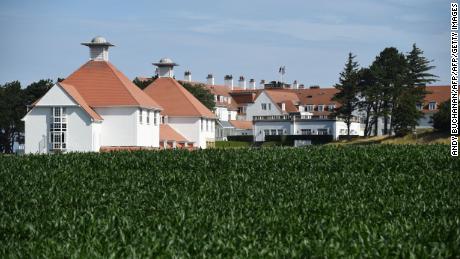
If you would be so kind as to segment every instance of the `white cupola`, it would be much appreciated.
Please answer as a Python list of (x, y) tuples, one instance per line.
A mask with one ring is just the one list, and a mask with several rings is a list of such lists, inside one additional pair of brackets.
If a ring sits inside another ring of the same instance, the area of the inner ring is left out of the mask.
[(81, 43), (81, 44), (89, 47), (90, 51), (90, 60), (97, 61), (108, 61), (109, 57), (108, 48), (114, 46), (114, 45), (108, 42), (107, 41), (104, 37), (99, 36), (92, 38), (91, 42), (87, 43)]
[(169, 58), (163, 58), (157, 63), (153, 63), (153, 65), (157, 66), (157, 73), (158, 77), (166, 77), (173, 78), (174, 76), (174, 66), (178, 66), (180, 64), (175, 63)]

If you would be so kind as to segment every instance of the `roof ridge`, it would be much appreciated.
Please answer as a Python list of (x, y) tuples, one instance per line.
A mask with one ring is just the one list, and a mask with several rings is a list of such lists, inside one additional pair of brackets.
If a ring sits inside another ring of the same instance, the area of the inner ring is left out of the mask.
[[(181, 93), (193, 107), (197, 113), (201, 113), (197, 107), (196, 107), (195, 103), (192, 102), (187, 95), (187, 93), (191, 95), (191, 97), (195, 98), (198, 102), (204, 106), (200, 101), (184, 87), (176, 80), (172, 78), (167, 78), (173, 81), (173, 83), (177, 84), (180, 87), (178, 87)], [(206, 109), (208, 108), (205, 105)]]
[[(118, 80), (123, 84), (121, 85), (125, 85), (125, 84), (118, 76), (115, 70), (115, 67), (108, 61), (104, 61), (105, 64), (107, 64), (110, 70), (117, 79)], [(133, 94), (129, 89), (128, 87), (125, 87), (127, 91), (133, 99), (137, 101), (140, 107), (140, 102)]]

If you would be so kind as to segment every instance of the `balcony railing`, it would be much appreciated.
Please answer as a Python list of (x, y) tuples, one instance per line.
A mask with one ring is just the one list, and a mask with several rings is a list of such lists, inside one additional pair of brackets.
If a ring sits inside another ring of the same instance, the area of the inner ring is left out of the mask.
[[(268, 116), (253, 116), (253, 120), (256, 121), (296, 121), (303, 120), (301, 121), (308, 120), (336, 120), (343, 121), (343, 119), (335, 116), (319, 115), (270, 115)], [(351, 121), (354, 122), (360, 122), (358, 117), (353, 117)]]

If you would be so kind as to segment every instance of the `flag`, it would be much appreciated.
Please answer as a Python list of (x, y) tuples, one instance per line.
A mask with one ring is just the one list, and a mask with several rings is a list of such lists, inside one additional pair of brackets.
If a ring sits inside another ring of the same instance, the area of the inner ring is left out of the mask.
[(279, 73), (283, 75), (285, 74), (285, 66), (281, 66), (279, 69)]

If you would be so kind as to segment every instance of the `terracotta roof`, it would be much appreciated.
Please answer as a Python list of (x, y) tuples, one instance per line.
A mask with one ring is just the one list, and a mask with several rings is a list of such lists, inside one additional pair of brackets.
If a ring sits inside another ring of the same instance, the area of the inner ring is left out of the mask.
[(215, 115), (181, 85), (175, 80), (171, 78), (159, 78), (144, 89), (144, 92), (162, 106), (164, 110), (161, 112), (165, 115), (172, 116), (199, 117), (215, 118)]
[[(426, 91), (429, 92), (425, 95), (422, 112), (427, 113), (433, 113), (437, 111), (440, 104), (450, 99), (450, 85), (446, 85), (442, 86), (426, 86)], [(429, 110), (429, 103), (432, 102), (436, 102), (436, 110)]]
[(285, 112), (298, 112), (298, 110), (295, 104), (299, 104), (299, 98), (296, 93), (289, 90), (282, 89), (276, 90), (272, 89), (274, 90), (265, 90), (266, 93), (273, 102), (277, 105), (280, 110), (282, 109), (282, 103), (285, 103)]
[(333, 103), (338, 104), (336, 102), (332, 101), (333, 95), (339, 91), (335, 88), (318, 88), (316, 89), (302, 89), (294, 90), (297, 94), (302, 105), (312, 104), (315, 105), (323, 104), (324, 105), (328, 105)]
[(229, 121), (235, 128), (245, 130), (252, 129), (253, 127), (252, 121), (235, 120), (231, 120)]
[(97, 121), (101, 121), (103, 120), (101, 116), (97, 113), (89, 106), (85, 100), (80, 94), (72, 85), (61, 82), (62, 83), (57, 83), (57, 85), (61, 86), (80, 106), (93, 120)]
[(160, 124), (160, 141), (167, 141), (186, 142), (190, 142), (183, 136), (172, 128), (170, 125), (166, 124)]
[(150, 98), (135, 85), (121, 72), (113, 66), (110, 62), (102, 61), (89, 61), (63, 81), (63, 83), (73, 86), (90, 107), (134, 106), (155, 109), (162, 109), (155, 101)]

